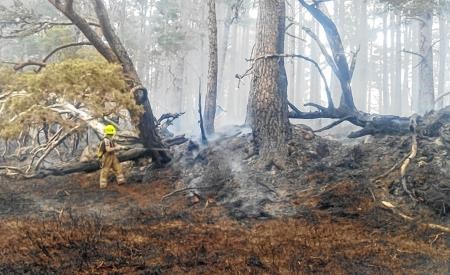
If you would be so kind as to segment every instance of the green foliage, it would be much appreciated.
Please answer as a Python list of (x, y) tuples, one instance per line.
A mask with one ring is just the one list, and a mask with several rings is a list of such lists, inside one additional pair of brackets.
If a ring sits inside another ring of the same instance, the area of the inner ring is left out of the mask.
[(17, 74), (7, 69), (0, 69), (0, 88), (3, 94), (13, 93), (2, 102), (0, 117), (0, 137), (5, 138), (15, 137), (23, 130), (39, 127), (45, 122), (50, 124), (55, 123), (67, 126), (73, 126), (81, 121), (69, 120), (70, 115), (61, 115), (50, 108), (55, 105), (67, 102), (85, 109), (96, 118), (100, 118), (106, 115), (119, 115), (120, 111), (126, 109), (140, 113), (140, 108), (135, 104), (132, 94), (128, 93), (121, 66), (102, 61), (89, 61), (78, 59), (71, 59), (60, 63), (49, 65), (38, 74), (29, 72)]
[(175, 0), (161, 0), (156, 3), (157, 12), (153, 18), (151, 24), (153, 33), (156, 36), (157, 46), (155, 51), (171, 55), (184, 48), (186, 51), (186, 37), (187, 35), (185, 26), (182, 25), (181, 16), (181, 9), (179, 1)]

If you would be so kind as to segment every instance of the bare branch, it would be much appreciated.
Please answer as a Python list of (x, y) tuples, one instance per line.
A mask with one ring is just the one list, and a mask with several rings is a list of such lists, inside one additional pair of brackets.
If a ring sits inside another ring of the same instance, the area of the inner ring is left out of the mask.
[(336, 64), (331, 56), (328, 52), (325, 46), (320, 40), (316, 34), (310, 29), (306, 27), (302, 27), (303, 30), (316, 42), (322, 53), (325, 57), (327, 62), (330, 66), (335, 74), (335, 75), (339, 75), (339, 71)]
[(71, 43), (60, 46), (51, 51), (43, 60), (42, 62), (45, 63), (52, 55), (61, 50), (66, 48), (78, 46), (91, 45), (93, 45), (89, 42), (79, 42), (75, 43)]
[(357, 57), (360, 51), (360, 47), (359, 45), (355, 53), (352, 52), (352, 59), (350, 69), (350, 79), (354, 78), (353, 77), (353, 74), (356, 67), (356, 65)]
[(444, 93), (438, 96), (435, 100), (435, 104), (442, 100), (443, 98), (449, 95), (450, 95), (450, 92), (445, 92), (447, 93)]
[(261, 59), (272, 58), (300, 58), (305, 60), (314, 64), (314, 65), (317, 69), (324, 83), (328, 102), (328, 108), (333, 109), (335, 108), (333, 103), (332, 94), (325, 76), (323, 72), (318, 63), (314, 60), (310, 58), (303, 55), (297, 54), (270, 54), (268, 55), (257, 57), (254, 59), (247, 59), (247, 61), (252, 61), (254, 62)]
[(30, 60), (29, 61), (22, 63), (20, 63), (14, 66), (14, 70), (17, 71), (22, 69), (28, 66), (38, 66), (40, 68), (45, 67), (47, 64), (43, 62), (38, 61), (34, 61)]
[(296, 36), (288, 32), (286, 32), (286, 35), (295, 39), (302, 40), (300, 41), (306, 42), (306, 40), (301, 37)]
[(330, 129), (340, 124), (345, 121), (346, 121), (351, 118), (353, 117), (351, 116), (347, 116), (345, 117), (340, 119), (330, 124), (329, 125), (317, 130), (313, 131), (315, 133), (322, 132)]

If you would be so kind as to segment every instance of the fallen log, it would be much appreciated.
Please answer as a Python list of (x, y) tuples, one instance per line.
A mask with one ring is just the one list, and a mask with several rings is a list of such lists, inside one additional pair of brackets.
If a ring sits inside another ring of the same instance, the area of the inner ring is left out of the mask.
[[(94, 172), (101, 169), (101, 164), (99, 160), (90, 160), (90, 161), (71, 163), (65, 165), (42, 169), (37, 172), (36, 174), (23, 176), (28, 179), (41, 179), (50, 176), (61, 176), (74, 173), (78, 173), (82, 172), (87, 173)], [(132, 149), (118, 153), (118, 157), (120, 162), (130, 161), (135, 160), (146, 157), (151, 157), (152, 152), (156, 150), (164, 150), (166, 149), (144, 148), (135, 148), (137, 149)]]

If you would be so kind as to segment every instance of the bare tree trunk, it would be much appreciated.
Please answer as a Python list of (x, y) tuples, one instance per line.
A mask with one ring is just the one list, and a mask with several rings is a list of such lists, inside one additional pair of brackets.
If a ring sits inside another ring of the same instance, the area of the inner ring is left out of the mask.
[[(314, 64), (310, 64), (310, 102), (315, 102), (313, 103), (321, 104), (321, 95), (320, 97), (321, 91), (320, 78), (319, 73), (316, 68)], [(319, 55), (320, 51), (318, 47), (313, 39), (311, 39), (311, 58), (314, 60), (319, 60)], [(317, 22), (313, 22), (313, 31), (314, 33), (318, 33), (319, 29), (318, 23)]]
[[(419, 102), (419, 71), (417, 67), (421, 59), (415, 55), (411, 56), (413, 66), (412, 73), (412, 78), (411, 89), (412, 93), (411, 102), (412, 102), (411, 107), (411, 112), (415, 114), (418, 110)], [(417, 42), (419, 39), (419, 22), (415, 20), (412, 23), (412, 35), (410, 43), (413, 46), (411, 50), (414, 52), (418, 52), (419, 45)]]
[(283, 58), (264, 58), (265, 55), (278, 54), (284, 54), (285, 20), (285, 4), (284, 0), (261, 0), (259, 4), (259, 8), (257, 28), (256, 51), (256, 56), (252, 81), (252, 86), (248, 104), (250, 125), (252, 129), (255, 142), (260, 154), (263, 166), (274, 164), (279, 167), (284, 167), (284, 161), (287, 156), (287, 146), (286, 142), (290, 137), (291, 130), (288, 117), (287, 94), (287, 81)]
[(387, 24), (387, 15), (386, 12), (383, 16), (383, 93), (382, 91), (383, 99), (382, 113), (384, 113), (385, 114), (389, 112), (390, 99), (389, 94), (389, 84), (388, 63), (388, 52), (387, 39), (388, 41), (387, 32), (388, 27)]
[[(288, 53), (295, 54), (296, 46), (296, 42), (295, 33), (295, 13), (296, 9), (295, 8), (296, 0), (292, 0), (289, 2), (291, 7), (288, 9), (289, 13), (289, 17), (290, 21), (288, 21), (288, 23), (292, 23), (294, 25), (291, 25), (287, 31), (287, 32), (291, 34), (291, 36), (287, 36), (288, 48)], [(295, 64), (297, 60), (292, 59), (287, 62), (289, 62), (288, 73), (289, 77), (288, 78), (288, 98), (292, 101), (294, 100), (295, 94), (296, 93), (295, 78), (296, 73), (295, 68)]]
[[(296, 92), (294, 98), (295, 103), (301, 106), (305, 103), (305, 80), (304, 82), (305, 74), (305, 67), (303, 61), (296, 62), (297, 65), (295, 70), (296, 74), (295, 87), (296, 85)], [(302, 37), (304, 36), (302, 28), (304, 23), (303, 12), (303, 8), (302, 10), (297, 3), (297, 8), (300, 9), (297, 19), (299, 23), (299, 26), (296, 26), (296, 33), (297, 37)], [(301, 53), (299, 54), (304, 54), (305, 49), (305, 42), (301, 41), (298, 43), (296, 43), (296, 52)]]
[[(407, 54), (405, 54), (403, 59), (403, 84), (402, 91), (403, 89), (402, 98), (402, 111), (401, 115), (409, 115), (410, 109), (411, 111), (410, 102), (410, 84), (409, 86), (410, 81), (409, 78), (411, 62), (411, 55)], [(409, 45), (411, 38), (411, 29), (407, 26), (409, 25), (405, 25), (404, 37), (404, 41), (403, 45)]]
[(399, 16), (391, 13), (391, 55), (391, 63), (392, 67), (391, 74), (391, 108), (390, 112), (397, 115), (401, 114), (401, 25)]
[(219, 61), (218, 80), (218, 89), (219, 93), (223, 93), (224, 87), (224, 70), (228, 52), (228, 48), (230, 32), (230, 28), (232, 24), (233, 12), (232, 14), (231, 4), (229, 3), (225, 3), (226, 7), (226, 14), (224, 20), (224, 24), (222, 37), (221, 42), (221, 53)]
[(357, 107), (363, 111), (367, 111), (367, 97), (368, 89), (367, 85), (368, 61), (368, 39), (367, 4), (367, 0), (361, 0), (359, 1), (353, 1), (359, 5), (355, 5), (358, 10), (355, 12), (359, 12), (359, 17), (357, 20), (358, 23), (359, 21), (357, 35), (358, 39), (357, 43), (359, 47), (360, 51), (357, 57), (357, 62), (353, 78), (354, 85), (354, 89), (356, 93), (355, 96)]
[(420, 23), (419, 54), (421, 55), (422, 59), (419, 66), (419, 96), (420, 102), (418, 111), (421, 115), (433, 109), (434, 109), (434, 88), (433, 65), (432, 37), (432, 30), (433, 16), (431, 12), (427, 12), (420, 17)]
[[(446, 89), (446, 58), (447, 56), (449, 43), (448, 38), (449, 27), (448, 26), (449, 22), (448, 21), (448, 15), (442, 12), (439, 16), (439, 30), (440, 36), (439, 59), (439, 70), (438, 91), (438, 95), (442, 95), (447, 92)], [(439, 109), (444, 107), (445, 98), (441, 98), (437, 103), (437, 108)]]
[(217, 91), (217, 81), (218, 65), (217, 42), (217, 24), (216, 17), (215, 0), (208, 0), (209, 15), (208, 18), (209, 40), (209, 64), (208, 75), (207, 92), (205, 100), (205, 112), (204, 110), (205, 129), (207, 134), (210, 135), (214, 133), (214, 123), (216, 111)]

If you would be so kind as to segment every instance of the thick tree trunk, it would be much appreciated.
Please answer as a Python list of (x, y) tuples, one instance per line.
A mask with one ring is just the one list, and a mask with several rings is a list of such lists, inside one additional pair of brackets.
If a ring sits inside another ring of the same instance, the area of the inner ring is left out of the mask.
[(215, 0), (208, 0), (208, 12), (209, 46), (209, 63), (208, 74), (207, 91), (205, 99), (205, 109), (204, 113), (205, 129), (207, 134), (210, 135), (214, 133), (214, 123), (216, 111), (217, 99), (217, 82), (218, 64), (217, 41), (217, 24), (216, 17)]
[(433, 65), (432, 37), (432, 30), (433, 16), (431, 12), (427, 12), (420, 17), (420, 28), (419, 49), (419, 53), (422, 57), (419, 67), (419, 98), (420, 102), (418, 112), (421, 114), (423, 114), (434, 109), (434, 88)]
[[(248, 120), (252, 129), (255, 142), (264, 165), (274, 164), (283, 167), (284, 158), (287, 157), (287, 147), (286, 142), (290, 137), (291, 130), (288, 117), (287, 94), (287, 81), (283, 58), (261, 58), (255, 60), (252, 82), (248, 105), (249, 111), (249, 116)], [(285, 22), (285, 0), (261, 0), (259, 3), (259, 9), (257, 27), (256, 49), (255, 54), (256, 58), (274, 54), (284, 54)]]

